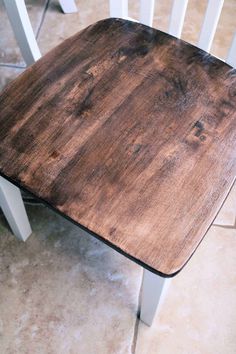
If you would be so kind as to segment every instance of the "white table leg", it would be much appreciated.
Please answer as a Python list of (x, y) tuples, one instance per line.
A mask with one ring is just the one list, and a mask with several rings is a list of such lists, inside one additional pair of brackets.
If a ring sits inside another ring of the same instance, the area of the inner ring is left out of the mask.
[(157, 308), (159, 308), (162, 301), (169, 285), (171, 279), (164, 278), (157, 275), (145, 269), (144, 268), (143, 277), (142, 287), (141, 308), (140, 319), (149, 326), (152, 324)]
[(18, 188), (4, 178), (0, 177), (0, 205), (7, 220), (12, 230), (16, 237), (24, 241), (28, 238), (32, 231), (29, 222), (24, 205), (21, 194), (19, 188)]
[(59, 0), (59, 2), (63, 12), (66, 13), (72, 13), (77, 12), (77, 8), (76, 4), (74, 0)]
[(33, 30), (29, 18), (25, 4), (24, 0), (3, 0), (4, 2), (7, 13), (9, 19), (16, 39), (21, 51), (23, 57), (27, 65), (31, 65), (41, 57), (41, 55)]

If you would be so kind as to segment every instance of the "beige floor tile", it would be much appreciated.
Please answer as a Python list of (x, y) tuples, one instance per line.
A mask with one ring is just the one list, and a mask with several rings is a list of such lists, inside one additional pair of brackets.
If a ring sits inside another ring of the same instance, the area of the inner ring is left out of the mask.
[(70, 36), (81, 30), (89, 25), (93, 23), (109, 16), (109, 9), (107, 0), (96, 1), (92, 0), (81, 1), (77, 1), (77, 5), (79, 10), (77, 13), (69, 14), (63, 14), (58, 8), (58, 0), (51, 0), (48, 10), (46, 14), (43, 26), (40, 32), (39, 39), (39, 46), (42, 53), (44, 54)]
[(79, 354), (126, 354), (131, 353), (141, 279), (141, 268), (123, 256), (119, 254), (45, 207), (36, 206), (27, 208), (34, 232), (25, 243), (18, 241), (8, 232), (2, 215), (0, 221), (0, 354), (6, 354)]
[(0, 66), (0, 91), (11, 81), (17, 77), (22, 71), (23, 73), (23, 69), (19, 69), (10, 67), (6, 67)]
[(236, 227), (236, 183), (234, 183), (234, 185), (231, 190), (222, 207), (220, 211), (214, 221), (215, 226), (216, 225), (220, 225), (231, 226)]
[(140, 322), (138, 330), (138, 334), (136, 348), (136, 354), (230, 354), (236, 353), (236, 273), (236, 259), (235, 255), (236, 243), (236, 229), (225, 229), (213, 226), (209, 231), (206, 237), (188, 264), (179, 275), (174, 278), (159, 313), (156, 317), (151, 329)]
[[(0, 41), (0, 63), (8, 63), (21, 65), (25, 65), (19, 49), (17, 44), (6, 13), (3, 4), (3, 0), (0, 0), (0, 14), (1, 18), (0, 23), (0, 34), (1, 32)], [(39, 28), (43, 14), (45, 6), (46, 6), (47, 0), (26, 0), (27, 9), (31, 22), (33, 28), (36, 35)]]

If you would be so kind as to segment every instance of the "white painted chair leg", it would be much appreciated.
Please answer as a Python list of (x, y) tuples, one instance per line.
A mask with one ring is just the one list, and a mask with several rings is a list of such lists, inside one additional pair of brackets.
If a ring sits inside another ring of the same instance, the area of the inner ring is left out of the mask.
[(0, 205), (7, 220), (15, 236), (21, 240), (26, 241), (26, 240), (32, 232), (26, 212), (19, 188), (18, 188), (4, 178), (0, 177)]
[(8, 17), (10, 22), (16, 39), (21, 51), (23, 57), (27, 65), (31, 65), (41, 57), (41, 55), (33, 30), (29, 18), (25, 4), (24, 0), (3, 0), (4, 2)]
[(167, 279), (159, 276), (145, 269), (144, 268), (143, 277), (142, 288), (141, 303), (141, 307), (140, 318), (143, 322), (149, 326), (152, 324), (157, 308), (159, 309), (165, 295), (171, 279)]
[(74, 13), (78, 11), (77, 8), (76, 4), (74, 0), (59, 0), (59, 2), (63, 12), (66, 13)]

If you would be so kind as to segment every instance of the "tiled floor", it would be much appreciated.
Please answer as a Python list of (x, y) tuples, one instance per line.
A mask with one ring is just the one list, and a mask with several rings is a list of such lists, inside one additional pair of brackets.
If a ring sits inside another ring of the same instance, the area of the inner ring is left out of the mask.
[[(182, 354), (236, 354), (236, 225), (235, 221), (236, 209), (236, 186), (234, 186), (220, 213), (193, 257), (181, 273), (172, 280), (169, 291), (150, 329), (136, 319), (138, 308), (142, 273), (140, 267), (91, 237), (43, 206), (27, 206), (34, 233), (25, 244), (18, 241), (12, 236), (2, 214), (0, 218), (0, 354), (32, 354), (36, 353), (57, 354)], [(68, 15), (63, 15), (56, 0), (32, 0), (26, 1), (34, 29), (37, 35), (40, 48), (43, 54), (70, 35), (95, 21), (108, 16), (108, 0), (78, 0), (79, 13)], [(24, 70), (24, 63), (16, 44), (0, 0), (0, 89)], [(224, 58), (236, 25), (236, 0), (226, 0), (212, 51), (215, 55)], [(190, 0), (184, 28), (183, 38), (193, 43), (197, 41), (197, 34), (206, 4), (206, 0)], [(154, 26), (166, 31), (168, 24), (168, 15), (171, 5), (171, 0), (158, 0), (156, 6)], [(131, 16), (137, 16), (138, 9), (135, 0), (131, 2)]]

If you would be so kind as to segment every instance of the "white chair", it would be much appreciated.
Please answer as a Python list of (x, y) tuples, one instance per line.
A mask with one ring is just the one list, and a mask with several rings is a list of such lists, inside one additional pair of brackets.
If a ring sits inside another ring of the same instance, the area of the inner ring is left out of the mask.
[[(158, 305), (159, 306), (169, 284), (169, 280), (156, 275), (146, 270), (144, 270), (141, 306), (141, 318), (146, 324), (151, 325)], [(199, 38), (198, 46), (204, 50), (209, 51), (213, 40), (219, 18), (223, 4), (223, 0), (209, 0), (208, 5)], [(4, 212), (10, 223), (18, 224), (18, 215), (25, 215), (23, 205), (19, 202), (17, 207), (15, 200), (21, 201), (18, 189), (2, 178), (0, 180), (0, 204), (3, 208)], [(170, 17), (169, 32), (172, 36), (180, 37), (183, 25), (188, 0), (174, 0), (173, 5), (172, 12)], [(140, 0), (140, 22), (149, 26), (153, 25), (152, 24), (154, 9), (154, 0)], [(110, 13), (111, 17), (118, 17), (130, 19), (128, 16), (128, 0), (110, 0)], [(227, 58), (226, 62), (232, 66), (236, 66), (236, 36), (234, 36), (233, 42)], [(34, 49), (29, 57), (28, 65), (40, 57), (40, 53), (35, 49), (37, 45), (33, 47), (28, 43), (31, 37), (25, 35), (28, 48), (28, 54), (32, 48)], [(12, 1), (15, 5), (15, 10), (17, 11), (19, 3), (24, 1)], [(29, 31), (32, 35), (32, 29), (29, 20), (26, 20)], [(12, 225), (13, 232), (15, 230)]]
[[(166, 279), (156, 275), (145, 269), (144, 268), (142, 289), (141, 308), (140, 319), (148, 325), (151, 325), (157, 308), (163, 300), (167, 287), (170, 283), (170, 279)], [(208, 0), (208, 3), (197, 46), (205, 51), (209, 52), (212, 44), (223, 5), (224, 0)], [(180, 39), (183, 26), (188, 0), (173, 0), (172, 12), (171, 12), (169, 24), (168, 33)], [(152, 27), (153, 20), (155, 0), (139, 0), (140, 6), (140, 11), (139, 22)], [(128, 0), (110, 0), (110, 17), (117, 17), (137, 21), (128, 16)], [(230, 48), (228, 54), (226, 61), (231, 66), (236, 67), (236, 34), (235, 34)]]
[(19, 188), (18, 188), (4, 178), (0, 177), (0, 206), (15, 236), (20, 240), (25, 241), (31, 233), (31, 229), (27, 215), (25, 209)]

